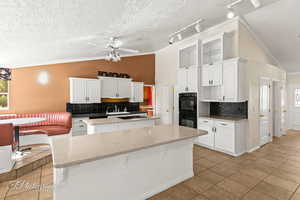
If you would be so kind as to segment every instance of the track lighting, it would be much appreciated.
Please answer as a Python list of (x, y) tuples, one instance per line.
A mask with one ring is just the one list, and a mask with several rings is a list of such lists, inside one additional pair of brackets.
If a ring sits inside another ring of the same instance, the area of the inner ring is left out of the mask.
[(229, 19), (233, 19), (235, 16), (235, 11), (234, 13), (233, 9), (229, 8), (227, 14), (227, 18)]
[(169, 40), (169, 44), (172, 45), (174, 42), (174, 37), (171, 37)]
[(197, 23), (194, 28), (195, 28), (195, 29), (197, 33), (201, 32), (201, 25), (198, 23)]
[(254, 7), (257, 8), (261, 6), (261, 4), (260, 0), (250, 0)]
[(178, 34), (177, 35), (178, 40), (182, 40), (182, 36), (180, 33)]

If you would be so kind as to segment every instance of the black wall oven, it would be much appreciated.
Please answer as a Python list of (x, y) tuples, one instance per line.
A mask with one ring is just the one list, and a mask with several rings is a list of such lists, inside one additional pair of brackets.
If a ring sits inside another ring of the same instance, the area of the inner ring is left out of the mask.
[(197, 128), (197, 93), (180, 93), (179, 96), (179, 125), (193, 128)]

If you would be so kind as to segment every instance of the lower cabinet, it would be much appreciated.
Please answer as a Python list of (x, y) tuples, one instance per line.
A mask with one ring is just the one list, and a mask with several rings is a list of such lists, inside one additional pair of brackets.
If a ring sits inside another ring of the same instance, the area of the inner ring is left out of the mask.
[(86, 123), (83, 122), (83, 120), (87, 120), (89, 118), (73, 118), (72, 121), (72, 136), (87, 135), (87, 127)]
[(196, 144), (215, 150), (220, 151), (233, 156), (240, 156), (246, 152), (246, 134), (245, 129), (246, 131), (247, 120), (233, 121), (222, 120), (207, 118), (198, 118), (198, 129), (204, 130), (208, 131), (208, 134), (203, 136), (199, 136), (197, 140), (196, 139)]

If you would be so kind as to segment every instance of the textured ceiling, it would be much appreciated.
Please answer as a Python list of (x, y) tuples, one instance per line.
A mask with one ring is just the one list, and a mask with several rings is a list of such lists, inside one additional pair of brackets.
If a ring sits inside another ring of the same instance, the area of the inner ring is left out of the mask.
[[(141, 53), (152, 52), (158, 50), (168, 45), (168, 35), (182, 27), (200, 18), (206, 19), (204, 25), (208, 27), (224, 21), (226, 13), (225, 4), (231, 0), (119, 0), (0, 0), (0, 64), (4, 64), (12, 67), (17, 67), (62, 62), (74, 60), (85, 60), (102, 57), (106, 55), (106, 51), (105, 47), (111, 36), (120, 36), (126, 48), (138, 49)], [(240, 13), (245, 14), (255, 10), (247, 4), (241, 5)], [(276, 0), (262, 0), (264, 6)]]
[(251, 13), (247, 14), (245, 17), (247, 21), (256, 33), (264, 42), (268, 47), (274, 56), (277, 58), (283, 68), (290, 72), (300, 72), (300, 11), (299, 13), (300, 5), (300, 0), (280, 0), (280, 1)]

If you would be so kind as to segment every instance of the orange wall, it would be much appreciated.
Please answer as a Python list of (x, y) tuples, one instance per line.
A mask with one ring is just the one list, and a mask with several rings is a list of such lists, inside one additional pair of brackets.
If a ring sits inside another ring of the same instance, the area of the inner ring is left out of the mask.
[[(12, 74), (12, 81), (10, 81), (10, 92), (9, 111), (0, 111), (0, 113), (20, 113), (65, 111), (67, 102), (69, 101), (69, 77), (75, 77), (96, 78), (98, 71), (103, 71), (123, 73), (127, 73), (132, 77), (134, 81), (141, 81), (146, 83), (144, 84), (154, 84), (155, 78), (155, 57), (154, 53), (149, 55), (137, 56), (123, 58), (121, 62), (114, 63), (103, 60), (85, 61), (81, 62), (67, 63), (30, 67), (13, 69)], [(49, 83), (45, 85), (42, 85), (37, 82), (38, 73), (42, 71), (47, 71), (49, 74)]]

